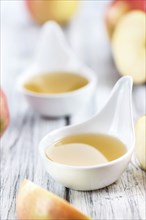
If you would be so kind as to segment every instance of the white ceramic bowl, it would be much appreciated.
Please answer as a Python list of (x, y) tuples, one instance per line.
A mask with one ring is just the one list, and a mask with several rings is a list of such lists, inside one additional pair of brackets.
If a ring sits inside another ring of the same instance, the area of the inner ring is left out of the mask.
[[(46, 170), (55, 180), (59, 182), (66, 187), (71, 188), (77, 190), (93, 190), (97, 189), (102, 188), (111, 184), (117, 180), (126, 168), (131, 158), (132, 153), (134, 148), (134, 142), (135, 142), (133, 125), (132, 104), (131, 96), (132, 86), (132, 81), (130, 77), (124, 77), (118, 81), (113, 90), (107, 102), (101, 111), (92, 118), (84, 123), (63, 128), (50, 133), (40, 142), (39, 149), (41, 158), (44, 166)], [(45, 152), (48, 147), (56, 140), (65, 136), (77, 134), (81, 133), (98, 133), (110, 135), (115, 137), (121, 140), (125, 145), (128, 151), (123, 156), (117, 159), (107, 163), (101, 165), (87, 166), (73, 166), (56, 163), (48, 159)]]

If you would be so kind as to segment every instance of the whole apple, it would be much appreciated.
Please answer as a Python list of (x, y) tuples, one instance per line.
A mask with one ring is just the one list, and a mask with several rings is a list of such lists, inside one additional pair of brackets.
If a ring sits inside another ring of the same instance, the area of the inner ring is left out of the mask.
[(116, 26), (121, 17), (127, 13), (128, 12), (134, 10), (139, 10), (146, 11), (146, 9), (145, 0), (115, 0), (111, 2), (111, 3), (108, 7), (106, 12), (105, 19), (106, 26), (109, 37), (111, 39)]
[(42, 24), (47, 21), (50, 20), (54, 20), (59, 23), (62, 24), (64, 24), (68, 22), (76, 10), (78, 5), (78, 0), (74, 1), (75, 0), (50, 0), (46, 1), (38, 0), (24, 0), (26, 1), (26, 5), (32, 17), (38, 24)]
[(2, 136), (7, 127), (9, 123), (9, 114), (7, 102), (6, 97), (4, 93), (0, 87), (0, 137)]

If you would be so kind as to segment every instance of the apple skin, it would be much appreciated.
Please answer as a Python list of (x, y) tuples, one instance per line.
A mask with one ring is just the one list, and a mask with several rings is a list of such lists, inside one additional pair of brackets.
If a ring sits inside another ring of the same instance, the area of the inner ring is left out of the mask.
[(71, 205), (68, 202), (52, 193), (36, 185), (30, 181), (28, 180), (24, 180), (21, 185), (17, 196), (16, 203), (16, 213), (19, 220), (25, 220), (23, 219), (30, 220), (55, 220), (63, 219), (70, 220), (68, 219), (81, 220), (91, 220), (91, 219), (80, 212)]
[(7, 100), (5, 95), (1, 88), (0, 89), (0, 137), (2, 136), (8, 126), (9, 122), (9, 113), (8, 109)]
[(112, 1), (110, 5), (108, 7), (106, 11), (105, 20), (106, 28), (110, 39), (111, 39), (116, 26), (121, 17), (127, 13), (132, 10), (141, 10), (145, 12), (146, 12), (145, 0), (114, 0), (116, 1)]
[(131, 8), (131, 10), (141, 10), (145, 12), (146, 12), (146, 4), (145, 0), (126, 0), (129, 5)]
[(32, 17), (38, 24), (42, 24), (47, 21), (52, 20), (54, 20), (60, 24), (65, 24), (68, 22), (75, 12), (77, 8), (78, 4), (78, 0), (77, 1), (55, 0), (48, 1), (36, 0), (38, 1), (32, 0), (25, 0), (26, 2), (26, 6)]

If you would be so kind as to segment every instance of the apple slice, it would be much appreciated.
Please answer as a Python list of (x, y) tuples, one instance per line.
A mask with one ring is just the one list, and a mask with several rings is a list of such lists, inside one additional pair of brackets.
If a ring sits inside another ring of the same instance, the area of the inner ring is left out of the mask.
[(135, 146), (136, 144), (136, 155), (140, 164), (141, 168), (144, 168), (142, 169), (146, 170), (146, 115), (142, 117), (137, 121), (137, 122), (135, 126), (136, 143)]
[(146, 35), (145, 31), (146, 31), (145, 27), (146, 15), (144, 12), (135, 10), (126, 14), (126, 15), (122, 17), (117, 25), (113, 34), (112, 41), (112, 47), (114, 60), (118, 70), (121, 75), (131, 75), (133, 78), (134, 83), (142, 83), (146, 82), (146, 67), (145, 63), (146, 57)]
[(53, 220), (66, 219), (83, 220), (81, 219), (87, 220), (91, 219), (80, 212), (72, 206), (67, 202), (54, 194), (36, 185), (30, 181), (26, 180), (25, 179), (21, 185), (21, 186), (17, 196), (16, 203), (16, 210), (17, 216), (19, 220)]
[(0, 88), (0, 137), (2, 136), (7, 127), (9, 123), (9, 115), (7, 102), (6, 97), (2, 90)]

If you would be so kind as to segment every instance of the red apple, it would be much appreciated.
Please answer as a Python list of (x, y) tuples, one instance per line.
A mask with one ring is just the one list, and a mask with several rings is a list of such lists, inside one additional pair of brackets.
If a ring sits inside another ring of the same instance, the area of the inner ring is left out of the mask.
[(36, 185), (30, 181), (26, 180), (24, 180), (20, 187), (20, 189), (17, 196), (16, 203), (16, 213), (19, 220), (57, 220), (62, 219), (67, 220), (71, 219), (78, 220), (91, 220), (91, 219), (80, 212), (71, 205), (68, 202), (52, 193)]
[(0, 90), (0, 137), (2, 136), (8, 125), (9, 121), (9, 115), (7, 102), (6, 97), (1, 88)]
[(106, 14), (105, 20), (108, 34), (111, 39), (113, 34), (113, 33), (117, 24), (121, 17), (127, 13), (128, 12), (132, 10), (139, 10), (146, 11), (146, 5), (145, 0), (116, 0), (112, 2), (107, 9)]
[(62, 24), (67, 23), (70, 19), (76, 10), (78, 4), (78, 0), (73, 1), (67, 0), (46, 0), (26, 0), (26, 5), (32, 17), (37, 23), (41, 24), (49, 20), (54, 20), (59, 23)]

